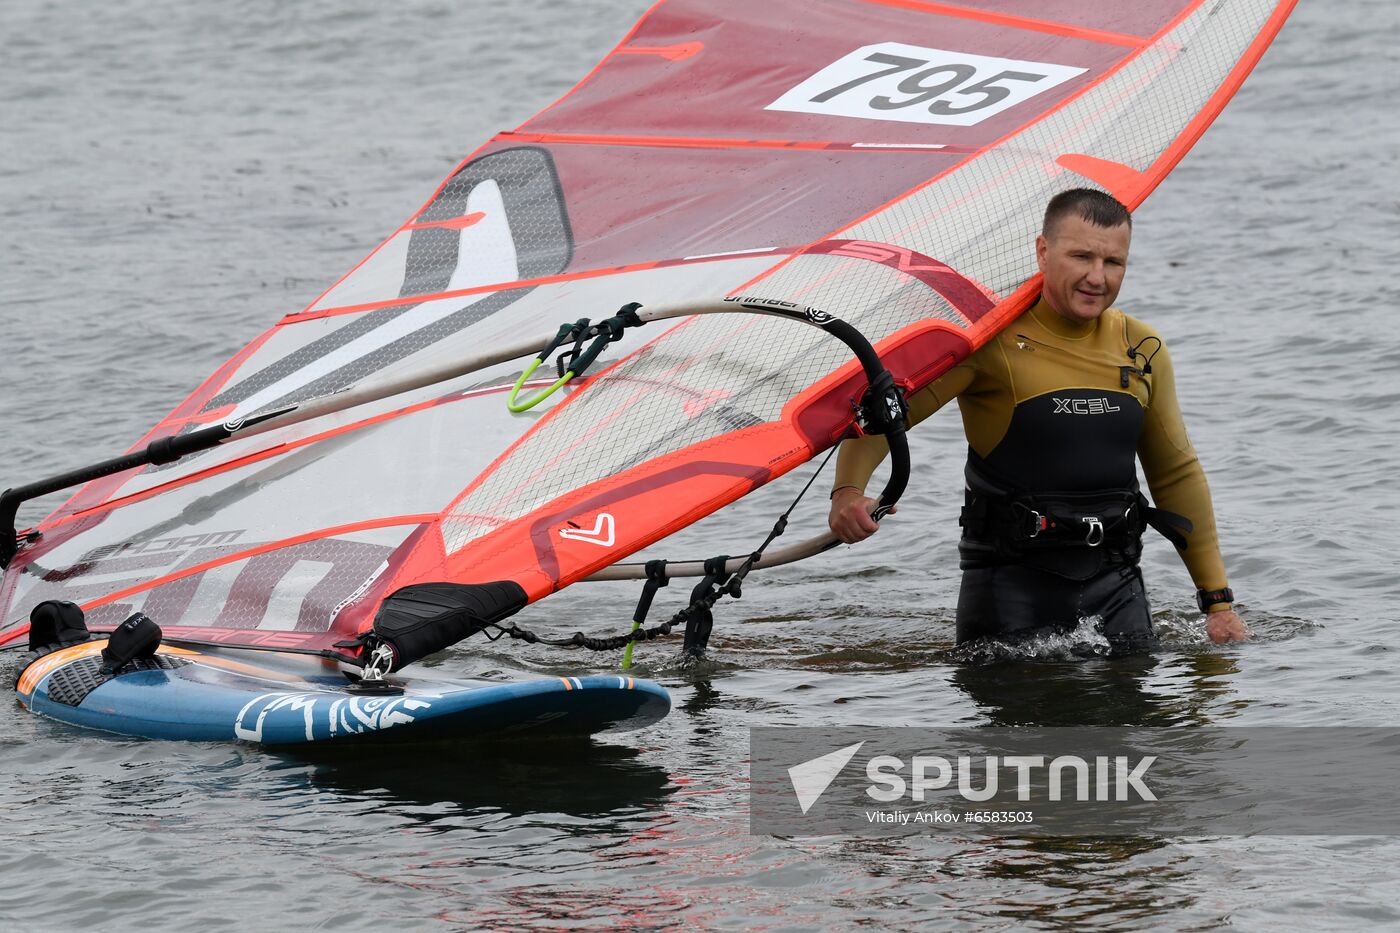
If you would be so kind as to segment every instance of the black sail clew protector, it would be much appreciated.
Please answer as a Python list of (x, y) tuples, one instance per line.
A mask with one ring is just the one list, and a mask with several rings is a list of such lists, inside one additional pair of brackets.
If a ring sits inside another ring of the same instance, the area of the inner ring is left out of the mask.
[(464, 584), (446, 582), (415, 584), (396, 591), (381, 603), (373, 624), (373, 634), (391, 645), (394, 650), (396, 670), (456, 643), (483, 629), (516, 613), (527, 604), (528, 598), (523, 588), (512, 580), (486, 583)]

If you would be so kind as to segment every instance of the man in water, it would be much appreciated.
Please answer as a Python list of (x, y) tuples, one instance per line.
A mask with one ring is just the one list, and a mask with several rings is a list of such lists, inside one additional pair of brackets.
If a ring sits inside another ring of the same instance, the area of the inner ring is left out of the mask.
[[(1197, 588), (1197, 603), (1207, 615), (1207, 634), (1216, 643), (1248, 638), (1227, 584), (1206, 478), (1180, 418), (1170, 357), (1159, 334), (1111, 306), (1120, 291), (1129, 252), (1132, 216), (1120, 202), (1098, 191), (1074, 188), (1051, 199), (1035, 246), (1044, 285), (1039, 303), (981, 349), (909, 399), (910, 423), (917, 423), (957, 397), (969, 443), (960, 551), (963, 574), (957, 610), (957, 641), (1015, 638), (1076, 627), (1080, 619), (1096, 616), (1114, 651), (1142, 650), (1156, 645), (1140, 569), (1141, 534), (1149, 525), (1173, 540)], [(842, 542), (853, 543), (875, 533), (874, 500), (864, 494), (865, 485), (889, 449), (882, 436), (844, 442), (839, 453), (829, 523)], [(1138, 490), (1135, 458), (1140, 458), (1156, 507), (1152, 508)]]

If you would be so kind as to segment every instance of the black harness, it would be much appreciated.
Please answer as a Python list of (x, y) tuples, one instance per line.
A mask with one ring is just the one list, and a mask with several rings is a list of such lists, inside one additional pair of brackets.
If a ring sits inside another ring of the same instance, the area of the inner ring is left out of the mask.
[(1000, 484), (969, 463), (966, 471), (967, 487), (959, 523), (963, 529), (963, 567), (1000, 563), (1027, 563), (1076, 577), (1093, 575), (1107, 564), (1136, 563), (1142, 551), (1142, 533), (1151, 526), (1182, 551), (1188, 546), (1184, 533), (1192, 531), (1192, 523), (1185, 516), (1153, 507), (1137, 487), (1086, 492), (1029, 492)]

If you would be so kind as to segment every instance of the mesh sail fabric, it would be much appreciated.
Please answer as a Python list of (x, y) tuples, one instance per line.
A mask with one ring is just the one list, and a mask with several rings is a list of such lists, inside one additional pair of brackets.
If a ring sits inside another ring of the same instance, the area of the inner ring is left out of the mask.
[[(572, 250), (571, 231), (549, 153), (536, 146), (502, 150), (469, 163), (452, 176), (420, 214), (394, 240), (405, 240), (400, 265), (377, 277), (386, 290), (376, 293), (371, 283), (355, 286), (367, 300), (421, 296), (553, 275), (567, 267)], [(241, 415), (316, 398), (357, 383), (465, 329), (521, 299), (523, 290), (509, 289), (430, 301), (401, 304), (343, 320), (330, 332), (236, 382), (208, 402), (210, 409), (233, 404)], [(376, 270), (360, 268), (341, 285), (375, 277)]]
[[(587, 79), (553, 106), (466, 159), (423, 206), (344, 279), (249, 343), (141, 442), (534, 337), (545, 340), (561, 322), (606, 315), (630, 300), (652, 305), (741, 294), (813, 306), (848, 320), (879, 345), (895, 375), (916, 387), (985, 341), (1030, 300), (1034, 234), (1046, 199), (1064, 188), (1093, 184), (1136, 206), (1212, 119), (1276, 32), (1293, 0), (1150, 0), (1128, 5), (1052, 0), (1030, 17), (1005, 0), (926, 4), (911, 0), (670, 0), (657, 4)], [(711, 315), (643, 327), (612, 348), (586, 381), (524, 416), (507, 412), (503, 393), (521, 369), (515, 361), (436, 386), (230, 444), (160, 469), (134, 470), (89, 484), (39, 526), (44, 538), (22, 552), (0, 581), (1, 645), (22, 635), (28, 608), (45, 599), (75, 599), (103, 625), (139, 608), (188, 638), (320, 652), (369, 625), (380, 602), (399, 587), (426, 581), (519, 581), (535, 599), (723, 505), (839, 440), (863, 383), (844, 346), (813, 327), (756, 315)], [(927, 87), (952, 88), (929, 104)]]
[[(1263, 0), (1202, 5), (1104, 80), (1053, 112), (940, 177), (839, 233), (841, 239), (896, 245), (950, 265), (996, 301), (1010, 294), (1036, 272), (1032, 246), (1044, 204), (1058, 191), (1086, 185), (1106, 186), (1061, 166), (1063, 155), (1088, 154), (1138, 173), (1113, 192), (1134, 206), (1157, 180), (1147, 174), (1203, 108), (1276, 10), (1277, 4)], [(569, 492), (605, 479), (641, 462), (672, 455), (745, 426), (779, 420), (782, 410), (816, 381), (849, 362), (847, 348), (820, 333), (784, 320), (705, 317), (686, 322), (597, 380), (531, 434), (449, 513), (441, 529), (449, 553)], [(810, 305), (849, 320), (875, 343), (916, 322), (936, 317), (968, 331), (970, 344), (980, 345), (991, 333), (980, 334), (925, 283), (881, 263), (810, 254), (797, 256), (751, 286), (743, 293)]]
[[(454, 508), (441, 527), (449, 554), (506, 521), (523, 516), (555, 498), (645, 462), (673, 454), (742, 429), (778, 421), (785, 406), (814, 383), (852, 360), (846, 346), (816, 329), (798, 323), (754, 315), (701, 317), (691, 318), (573, 396), (568, 405), (542, 424)], [(876, 265), (866, 279), (883, 278), (883, 289), (866, 291), (857, 305), (836, 309), (867, 333), (885, 334), (935, 315), (953, 324), (959, 319), (948, 303), (920, 283), (912, 288), (903, 274)], [(704, 450), (690, 449), (691, 456), (702, 457)], [(833, 267), (843, 261), (823, 258)]]

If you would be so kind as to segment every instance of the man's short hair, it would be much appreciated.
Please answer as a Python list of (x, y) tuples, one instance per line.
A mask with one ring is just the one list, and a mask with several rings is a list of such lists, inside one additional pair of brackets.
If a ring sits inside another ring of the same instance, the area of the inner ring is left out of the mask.
[(1048, 238), (1052, 236), (1055, 226), (1065, 217), (1075, 215), (1097, 227), (1112, 228), (1125, 224), (1131, 229), (1132, 222), (1130, 213), (1124, 205), (1110, 195), (1094, 189), (1076, 188), (1059, 193), (1050, 200), (1045, 211), (1042, 234)]

